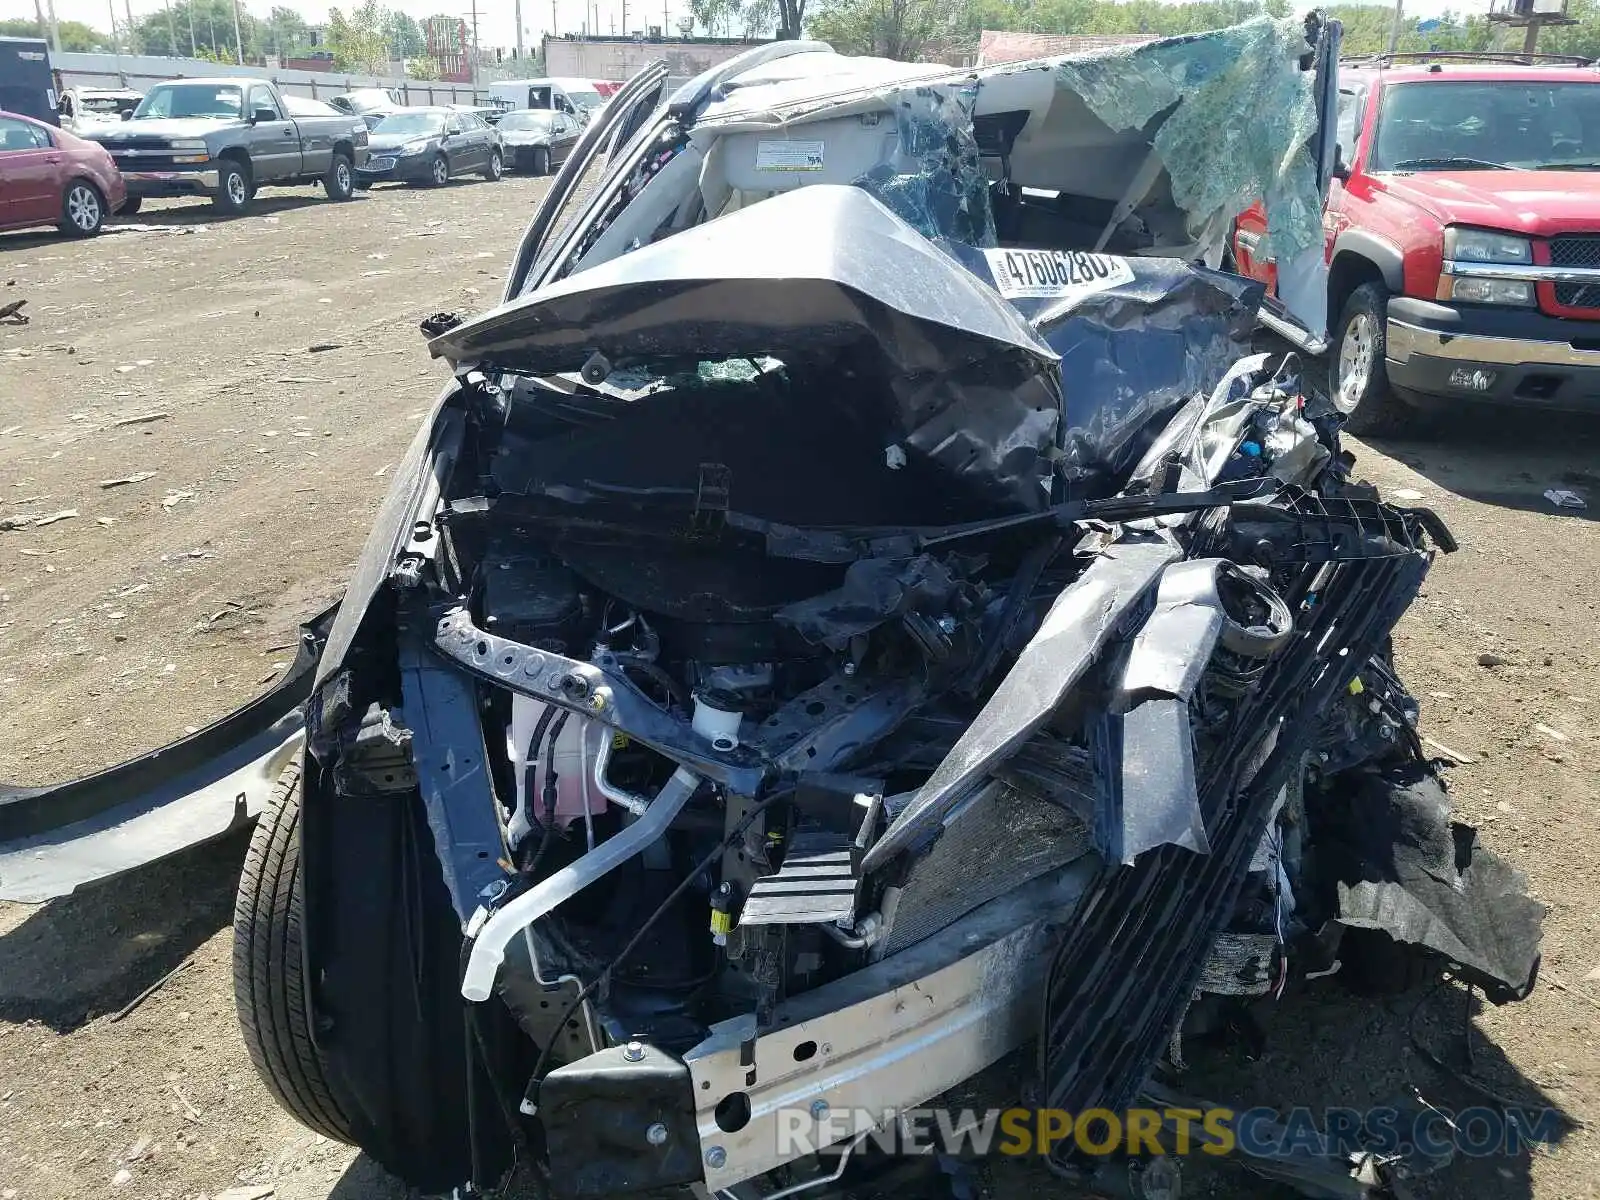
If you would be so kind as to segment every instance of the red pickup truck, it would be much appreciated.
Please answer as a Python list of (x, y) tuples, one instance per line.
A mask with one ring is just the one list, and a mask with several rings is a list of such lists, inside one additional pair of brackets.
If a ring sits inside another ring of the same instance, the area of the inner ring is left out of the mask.
[[(1517, 406), (1600, 411), (1600, 72), (1593, 68), (1454, 60), (1401, 65), (1392, 60), (1340, 65), (1337, 160), (1323, 218), (1328, 267), (1328, 339), (1329, 368), (1331, 395), (1356, 434), (1394, 432), (1443, 401), (1485, 401)], [(1237, 219), (1231, 249), (1240, 272), (1276, 285), (1274, 261), (1259, 255), (1266, 221), (1259, 205)]]

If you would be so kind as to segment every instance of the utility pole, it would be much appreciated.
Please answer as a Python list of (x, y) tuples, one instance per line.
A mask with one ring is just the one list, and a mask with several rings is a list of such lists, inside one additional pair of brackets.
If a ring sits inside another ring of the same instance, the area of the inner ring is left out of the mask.
[(190, 56), (194, 58), (197, 54), (197, 42), (194, 23), (194, 9), (193, 0), (190, 0), (186, 7), (187, 16), (190, 40)]
[(118, 31), (115, 7), (115, 0), (108, 0), (114, 55), (120, 57), (122, 50), (122, 45)]
[(628, 33), (628, 22), (627, 17), (628, 11), (627, 0), (621, 0), (621, 32), (625, 37)]
[(125, 8), (127, 21), (126, 30), (129, 53), (136, 53), (139, 48), (134, 42), (134, 22), (131, 7), (131, 0), (125, 0)]
[(60, 53), (60, 41), (59, 30), (53, 0), (46, 0), (46, 11), (48, 22), (48, 36), (52, 48), (55, 52)]
[(549, 33), (550, 38), (558, 37), (558, 0), (551, 0), (552, 6), (552, 21)]
[(1396, 0), (1393, 19), (1391, 27), (1388, 45), (1388, 50), (1391, 55), (1396, 52), (1403, 20), (1403, 8), (1404, 0)]
[(52, 52), (59, 53), (59, 47), (56, 43), (51, 26), (46, 23), (46, 18), (41, 0), (35, 0), (36, 20), (39, 27), (41, 37), (49, 38)]
[(165, 5), (169, 35), (169, 42), (170, 52), (173, 57), (178, 57), (178, 45), (176, 37), (175, 24), (170, 0), (166, 0)]
[(478, 10), (476, 0), (472, 0), (471, 15), (472, 24), (471, 29), (471, 49), (469, 59), (469, 73), (471, 82), (475, 85), (478, 79), (479, 55)]
[(233, 19), (236, 39), (237, 63), (242, 66), (244, 62), (242, 39), (240, 28), (239, 7), (238, 0), (233, 0)]
[(1530, 55), (1536, 52), (1541, 23), (1536, 16), (1529, 21), (1525, 33), (1523, 50), (1524, 54)]
[(521, 0), (515, 0), (514, 11), (516, 26), (515, 51), (517, 59), (521, 61), (524, 51), (524, 44)]

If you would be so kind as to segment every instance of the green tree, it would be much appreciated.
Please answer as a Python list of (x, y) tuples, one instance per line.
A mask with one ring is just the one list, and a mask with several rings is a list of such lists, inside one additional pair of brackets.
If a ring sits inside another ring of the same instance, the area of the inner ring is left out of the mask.
[(274, 6), (261, 26), (260, 33), (262, 51), (267, 54), (294, 57), (310, 50), (310, 27), (297, 10), (281, 6)]
[[(68, 52), (91, 52), (111, 47), (112, 40), (109, 36), (80, 21), (59, 21), (57, 26), (60, 42), (60, 50)], [(48, 39), (48, 35), (35, 20), (23, 18), (0, 19), (0, 36)]]
[(386, 73), (390, 62), (388, 34), (389, 11), (374, 0), (366, 1), (350, 11), (348, 17), (342, 9), (330, 8), (328, 26), (328, 47), (334, 57), (335, 66), (341, 70), (375, 74)]
[(960, 0), (834, 0), (812, 17), (809, 26), (812, 34), (843, 52), (914, 61), (934, 44), (942, 44), (960, 36), (963, 32), (964, 14)]
[(409, 59), (426, 55), (427, 47), (421, 28), (415, 19), (400, 11), (390, 11), (385, 27), (392, 59)]
[[(145, 54), (181, 57), (195, 57), (217, 62), (236, 62), (234, 8), (231, 0), (173, 0), (170, 18), (165, 6), (135, 20), (131, 39)], [(247, 57), (262, 54), (261, 23), (248, 13), (241, 4), (239, 11), (239, 30)]]
[(743, 14), (746, 36), (758, 36), (775, 32), (775, 36), (781, 40), (797, 39), (801, 36), (802, 24), (805, 17), (807, 0), (752, 0), (744, 7)]
[(731, 36), (735, 20), (742, 20), (744, 7), (743, 0), (690, 0), (690, 12), (696, 22), (705, 29), (708, 36)]

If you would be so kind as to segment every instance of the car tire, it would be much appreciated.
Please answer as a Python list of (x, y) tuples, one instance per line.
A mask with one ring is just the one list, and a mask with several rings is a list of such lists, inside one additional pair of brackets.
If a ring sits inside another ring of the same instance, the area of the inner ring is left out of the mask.
[(304, 895), (300, 871), (302, 767), (298, 759), (284, 771), (254, 831), (238, 889), (234, 918), (233, 983), (241, 1032), (254, 1067), (281, 1106), (309, 1129), (340, 1142), (353, 1143), (350, 1121), (331, 1090), (325, 1062), (313, 1038), (304, 951)]
[(240, 215), (248, 211), (254, 195), (254, 187), (249, 167), (231, 159), (223, 159), (220, 166), (218, 191), (213, 200), (214, 207), (220, 212), (230, 215)]
[(117, 215), (124, 216), (130, 216), (138, 214), (142, 206), (142, 196), (127, 196), (121, 208), (117, 210)]
[(538, 148), (533, 151), (532, 162), (532, 174), (539, 176), (545, 176), (551, 173), (551, 158), (550, 151), (546, 148)]
[(450, 181), (450, 170), (448, 161), (444, 155), (440, 154), (435, 156), (430, 168), (430, 182), (432, 186), (439, 187), (445, 186)]
[(497, 149), (492, 151), (484, 175), (485, 179), (492, 182), (497, 182), (502, 178), (504, 170), (503, 158), (501, 152)]
[(348, 156), (337, 151), (333, 156), (329, 169), (322, 182), (328, 199), (335, 201), (345, 201), (351, 199), (354, 193), (355, 183), (353, 164)]
[(1385, 323), (1389, 292), (1381, 282), (1370, 282), (1357, 287), (1347, 299), (1339, 318), (1329, 362), (1329, 396), (1336, 409), (1345, 416), (1345, 429), (1358, 436), (1397, 434), (1408, 424), (1409, 409), (1390, 389), (1385, 362)]
[(90, 181), (83, 179), (72, 179), (64, 190), (62, 204), (62, 216), (58, 226), (62, 232), (75, 237), (90, 237), (99, 233), (106, 217), (106, 203), (100, 190)]

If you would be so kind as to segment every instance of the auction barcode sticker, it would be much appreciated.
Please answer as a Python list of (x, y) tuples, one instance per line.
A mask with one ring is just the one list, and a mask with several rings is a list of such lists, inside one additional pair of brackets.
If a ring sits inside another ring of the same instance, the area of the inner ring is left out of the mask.
[(1127, 260), (1119, 256), (1077, 251), (986, 249), (984, 253), (998, 291), (1005, 298), (1058, 298), (1089, 294), (1131, 282), (1135, 277)]

